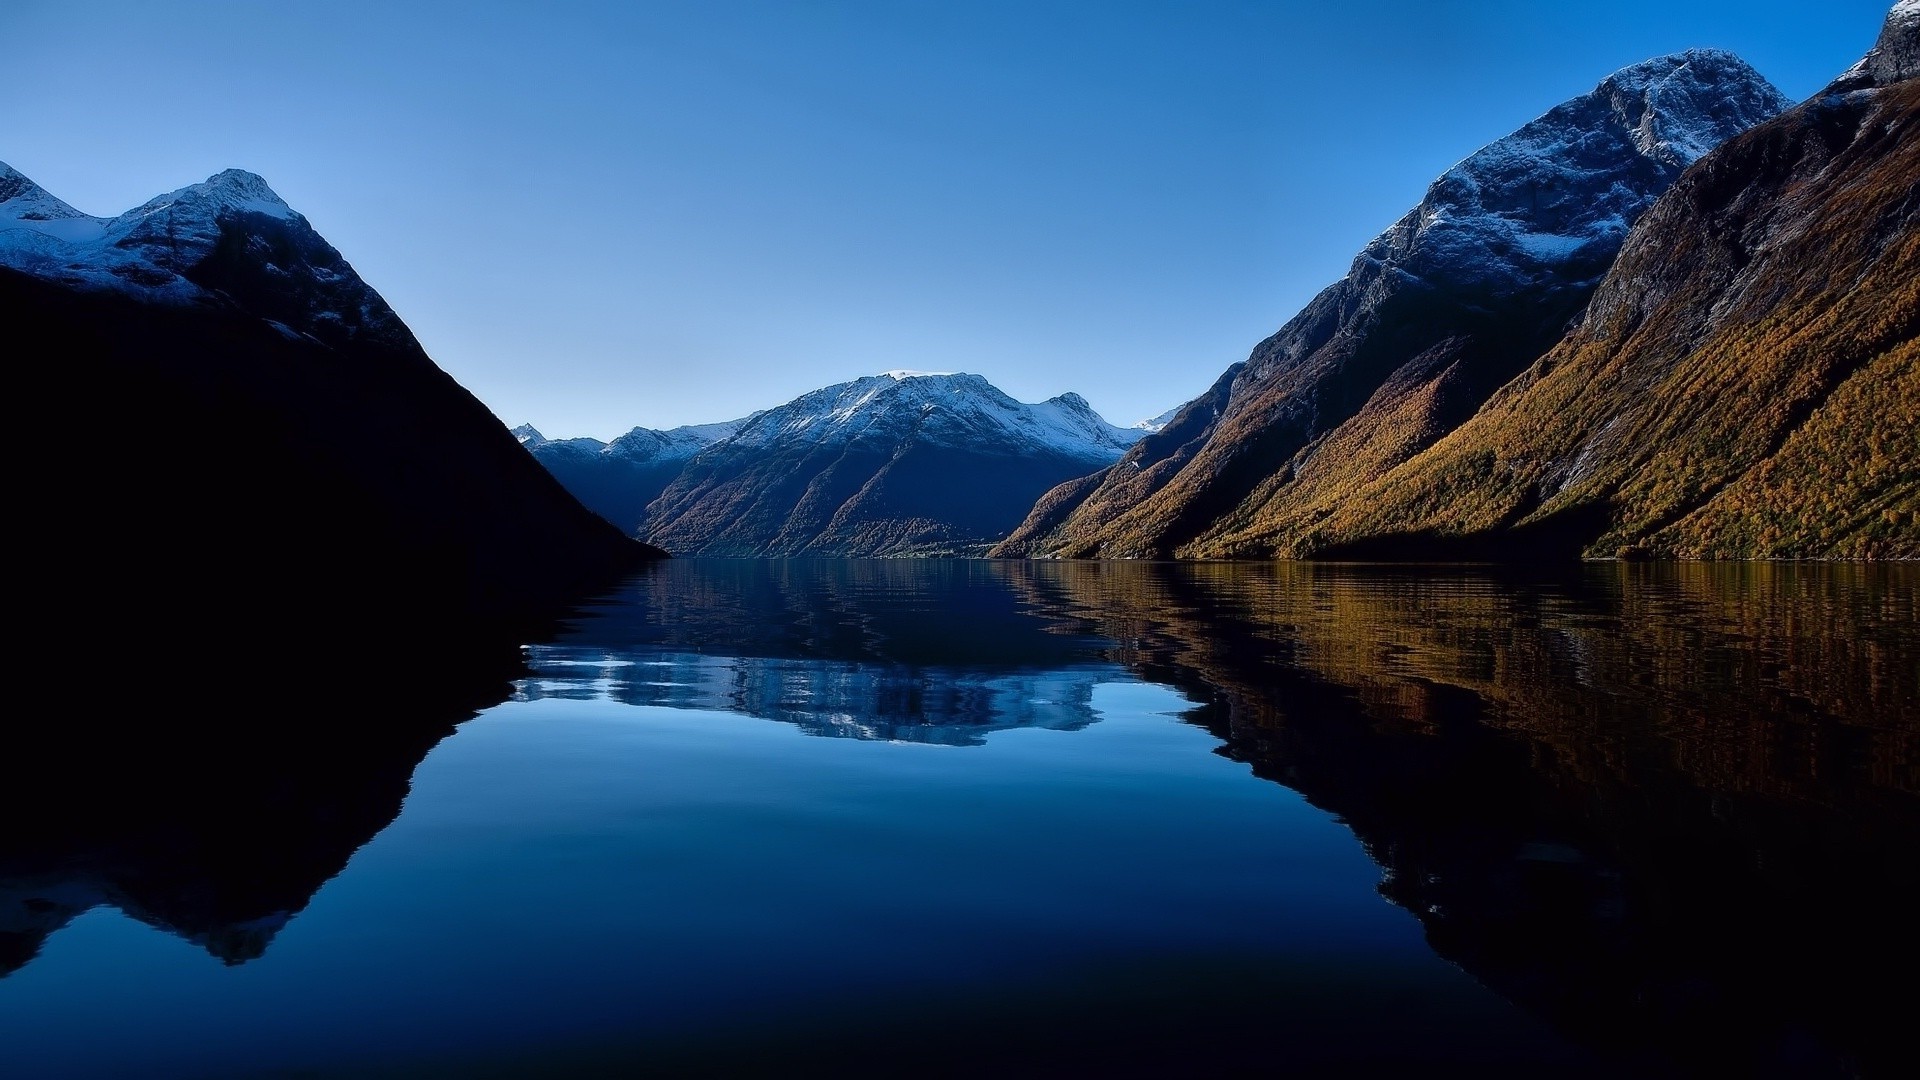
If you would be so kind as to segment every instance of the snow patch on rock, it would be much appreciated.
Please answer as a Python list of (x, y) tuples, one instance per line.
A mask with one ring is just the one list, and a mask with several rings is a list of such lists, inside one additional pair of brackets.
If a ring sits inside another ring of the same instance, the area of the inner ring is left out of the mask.
[(1589, 278), (1603, 272), (1633, 222), (1687, 165), (1741, 132), (1784, 111), (1791, 103), (1739, 57), (1722, 50), (1698, 49), (1646, 61), (1611, 74), (1590, 93), (1561, 104), (1515, 132), (1476, 151), (1433, 181), (1421, 203), (1378, 237), (1356, 258), (1350, 278), (1373, 279), (1387, 273), (1429, 283), (1486, 288), (1498, 296), (1548, 276)]

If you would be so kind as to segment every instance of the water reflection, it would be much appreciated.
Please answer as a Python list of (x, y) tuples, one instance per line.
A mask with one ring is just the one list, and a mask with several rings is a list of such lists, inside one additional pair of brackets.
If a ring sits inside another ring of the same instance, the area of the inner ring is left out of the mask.
[(1036, 602), (1089, 620), (1123, 642), (1114, 655), (1136, 670), (1213, 702), (1198, 718), (1226, 742), (1225, 751), (1346, 819), (1385, 873), (1381, 892), (1423, 920), (1431, 945), (1490, 985), (1610, 1052), (1693, 1068), (1820, 1076), (1893, 1073), (1912, 1053), (1904, 1007), (1870, 973), (1914, 972), (1913, 901), (1919, 887), (1920, 629), (1912, 568), (1602, 566), (1567, 576), (1300, 566), (1145, 568), (1079, 565), (1018, 576)]
[(534, 701), (550, 698), (617, 701), (628, 705), (720, 710), (792, 724), (813, 736), (977, 746), (988, 732), (1012, 728), (1076, 729), (1093, 722), (1092, 693), (1095, 684), (1114, 678), (1110, 668), (1093, 668), (1001, 675), (944, 667), (857, 663), (816, 659), (717, 656), (667, 652), (646, 660), (630, 660), (602, 649), (574, 646), (534, 646), (529, 649), (529, 662), (539, 674), (521, 683), (513, 700)]
[[(1178, 689), (1221, 753), (1340, 817), (1380, 869), (1379, 893), (1419, 919), (1431, 949), (1588, 1046), (1612, 1072), (1728, 1071), (1762, 1075), (1896, 1075), (1912, 1055), (1908, 1002), (1879, 988), (1917, 971), (1912, 914), (1920, 873), (1920, 571), (1903, 567), (1597, 566), (1556, 573), (1454, 568), (943, 562), (771, 562), (680, 561), (651, 568), (521, 653), (392, 648), (370, 656), (321, 649), (306, 662), (193, 669), (210, 722), (182, 730), (146, 725), (105, 740), (83, 722), (24, 733), (7, 765), (6, 820), (19, 823), (0, 843), (0, 976), (23, 965), (76, 914), (103, 903), (192, 941), (229, 964), (259, 957), (363, 843), (395, 819), (418, 761), (457, 723), (494, 701), (580, 700), (727, 712), (790, 724), (809, 735), (977, 746), (1014, 727), (1077, 730), (1096, 724), (1095, 686), (1137, 679)], [(1244, 1031), (1220, 1056), (1245, 1061), (1259, 1042)], [(1143, 850), (1137, 873), (1154, 875), (1154, 853)]]
[[(195, 618), (149, 614), (103, 625), (61, 663), (39, 668), (51, 688), (43, 714), (8, 731), (8, 753), (0, 758), (0, 979), (34, 960), (49, 936), (96, 907), (109, 907), (194, 944), (230, 966), (259, 958), (286, 925), (357, 850), (399, 815), (415, 767), (457, 724), (507, 697), (523, 669), (515, 640), (405, 624), (368, 628), (306, 606), (293, 619), (220, 621), (209, 608)], [(406, 655), (417, 670), (367, 669), (369, 656)]]
[(1221, 751), (1342, 817), (1382, 869), (1381, 893), (1422, 920), (1433, 947), (1500, 991), (1635, 1068), (1708, 1067), (1841, 1075), (1890, 1067), (1910, 1053), (1902, 1006), (1865, 977), (1870, 968), (1913, 972), (1912, 903), (1920, 891), (1920, 575), (1901, 567), (1605, 565), (1554, 574), (1469, 568), (1022, 563), (737, 563), (662, 566), (554, 644), (533, 650), (524, 695), (562, 694), (718, 708), (794, 723), (810, 733), (966, 744), (999, 727), (1084, 725), (1086, 690), (1115, 665), (1205, 703), (1191, 718), (1223, 740)]

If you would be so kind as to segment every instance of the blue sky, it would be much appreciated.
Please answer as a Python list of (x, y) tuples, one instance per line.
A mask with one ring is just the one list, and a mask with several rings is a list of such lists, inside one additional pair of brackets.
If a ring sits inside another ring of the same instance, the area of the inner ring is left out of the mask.
[(1888, 0), (1325, 3), (864, 2), (760, 3), (109, 3), (9, 0), (0, 9), (9, 90), (0, 99), (0, 157), (87, 213), (112, 214), (231, 166), (259, 172), (388, 298), (438, 362), (508, 423), (532, 422), (553, 437), (728, 419), (830, 383), (894, 368), (973, 371), (1028, 402), (1071, 389), (1123, 424), (1187, 401), (1301, 307), (1453, 162), (1631, 62), (1693, 46), (1733, 49), (1796, 100), (1812, 93), (1871, 47)]

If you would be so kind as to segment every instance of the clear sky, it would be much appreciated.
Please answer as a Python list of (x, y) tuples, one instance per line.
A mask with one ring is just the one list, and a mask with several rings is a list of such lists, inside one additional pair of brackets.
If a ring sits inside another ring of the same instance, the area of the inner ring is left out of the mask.
[(895, 368), (976, 371), (1023, 401), (1077, 390), (1113, 422), (1130, 423), (1188, 400), (1343, 272), (1355, 252), (1420, 198), (1428, 181), (1456, 161), (1628, 63), (1698, 45), (1734, 50), (1796, 100), (1811, 94), (1870, 48), (1891, 0), (1660, 0), (1413, 2), (843, 2), (429, 3), (2, 0), (7, 92), (0, 96), (0, 157), (84, 211), (109, 215), (232, 166), (260, 173), (384, 294), (438, 362), (509, 424), (531, 422), (555, 438), (728, 419), (834, 382)]

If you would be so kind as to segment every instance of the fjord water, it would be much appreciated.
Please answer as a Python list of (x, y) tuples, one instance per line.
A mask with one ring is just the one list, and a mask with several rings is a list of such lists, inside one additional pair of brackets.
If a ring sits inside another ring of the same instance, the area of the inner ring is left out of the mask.
[[(249, 679), (209, 663), (150, 693), (182, 696), (221, 739), (149, 738), (132, 761), (96, 737), (61, 745), (61, 785), (11, 817), (0, 860), (0, 1076), (783, 1074), (1359, 1072), (1409, 1068), (1489, 1074), (1894, 1075), (1911, 1056), (1910, 981), (1920, 857), (1920, 574), (1911, 567), (1606, 565), (1555, 570), (1204, 564), (679, 560), (648, 569), (506, 665), (420, 664), (387, 652)], [(277, 732), (251, 750), (232, 718)]]

